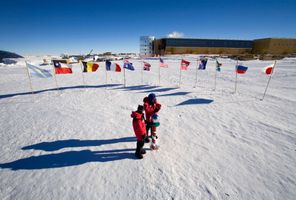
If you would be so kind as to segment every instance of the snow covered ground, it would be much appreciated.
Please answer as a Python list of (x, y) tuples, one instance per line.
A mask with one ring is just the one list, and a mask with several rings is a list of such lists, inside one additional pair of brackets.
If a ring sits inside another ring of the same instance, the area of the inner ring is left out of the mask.
[[(196, 82), (195, 56), (185, 57), (192, 62), (187, 71), (182, 71), (182, 81), (179, 89), (179, 74), (180, 56), (163, 58), (169, 65), (168, 69), (161, 68), (159, 87), (158, 60), (147, 60), (152, 66), (150, 73), (145, 71), (141, 76), (141, 61), (132, 60), (137, 71), (126, 71), (126, 87), (123, 87), (123, 73), (107, 72), (107, 80), (103, 62), (97, 72), (84, 75), (84, 86), (79, 63), (73, 66), (74, 74), (56, 76), (60, 90), (55, 90), (56, 84), (53, 78), (44, 79), (32, 78), (33, 88), (36, 94), (31, 95), (26, 69), (23, 62), (15, 65), (0, 65), (0, 111), (0, 199), (162, 199), (291, 199), (295, 199), (296, 189), (296, 60), (287, 58), (278, 62), (264, 101), (260, 101), (269, 77), (261, 72), (263, 67), (274, 62), (257, 60), (240, 62), (250, 68), (246, 74), (238, 76), (237, 92), (233, 94), (235, 77), (234, 68), (236, 61), (228, 59), (217, 59), (223, 64), (221, 73), (217, 74), (217, 86), (214, 92), (215, 60), (208, 60), (207, 71), (198, 71)], [(134, 157), (136, 143), (132, 128), (130, 114), (149, 92), (154, 92), (162, 106), (160, 113), (161, 125), (158, 130), (160, 150), (151, 152), (146, 143), (147, 155), (140, 161)], [(30, 57), (31, 63), (42, 63), (42, 59)]]

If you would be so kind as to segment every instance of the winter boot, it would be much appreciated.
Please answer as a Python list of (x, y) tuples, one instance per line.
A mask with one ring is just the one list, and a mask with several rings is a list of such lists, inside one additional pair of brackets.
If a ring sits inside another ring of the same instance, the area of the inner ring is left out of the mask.
[(159, 148), (159, 147), (156, 143), (156, 141), (157, 137), (156, 132), (152, 132), (152, 139), (150, 147), (152, 150), (158, 150)]
[(140, 152), (142, 154), (146, 154), (146, 150), (142, 148)]
[(143, 155), (141, 153), (137, 153), (136, 151), (135, 155), (137, 158), (142, 159), (143, 159)]
[(137, 146), (136, 150), (135, 155), (137, 158), (142, 159), (143, 157), (141, 153), (143, 149), (144, 143), (143, 141), (137, 141)]

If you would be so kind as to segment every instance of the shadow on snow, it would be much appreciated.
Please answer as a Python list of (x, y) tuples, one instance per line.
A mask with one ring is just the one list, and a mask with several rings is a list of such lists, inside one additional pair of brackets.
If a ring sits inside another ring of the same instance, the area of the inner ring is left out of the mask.
[(213, 102), (213, 100), (211, 99), (206, 99), (201, 98), (197, 99), (190, 99), (180, 103), (175, 106), (179, 106), (186, 105), (203, 104), (209, 104)]
[(165, 88), (153, 89), (142, 92), (143, 93), (147, 93), (162, 92), (166, 92), (172, 90), (178, 89), (176, 86), (175, 88), (171, 87), (172, 88)]
[(136, 159), (134, 155), (134, 149), (117, 149), (119, 150), (95, 151), (86, 150), (78, 151), (71, 151), (53, 154), (34, 156), (17, 160), (7, 163), (0, 164), (0, 168), (8, 168), (12, 170), (34, 170), (39, 169), (58, 168), (72, 166), (79, 165), (90, 162), (106, 162), (118, 160), (129, 159)]
[[(33, 90), (34, 94), (37, 94), (50, 91), (66, 90), (73, 89), (90, 88), (100, 88), (111, 87), (115, 87), (123, 84), (106, 84), (102, 85), (85, 85), (72, 86), (56, 88), (47, 89), (34, 91)], [(32, 93), (30, 90), (29, 92), (17, 93), (8, 94), (0, 95), (0, 99), (7, 98), (15, 96), (27, 95), (31, 95)]]
[(169, 96), (178, 96), (190, 94), (192, 92), (174, 92), (176, 93), (167, 94), (157, 95), (160, 96), (164, 96), (162, 97)]
[(162, 92), (166, 92), (172, 90), (179, 89), (176, 87), (171, 87), (165, 88), (161, 88), (161, 86), (157, 86), (141, 85), (137, 85), (133, 86), (121, 87), (114, 88), (112, 89), (118, 90), (120, 89), (124, 91), (133, 91), (137, 90), (142, 91), (138, 93), (147, 93)]
[(23, 147), (22, 150), (30, 150), (32, 149), (37, 150), (50, 151), (54, 151), (59, 150), (64, 148), (77, 147), (97, 146), (109, 144), (111, 144), (123, 142), (136, 142), (136, 138), (134, 137), (125, 137), (121, 138), (112, 139), (100, 140), (82, 140), (76, 139), (62, 140), (47, 142), (43, 142), (27, 146)]
[(124, 87), (112, 88), (115, 89), (121, 89), (125, 91), (129, 91), (130, 89), (130, 91), (137, 90), (148, 90), (156, 88), (160, 87), (159, 86), (155, 86), (143, 85), (136, 85), (134, 86), (128, 86)]
[[(41, 169), (56, 168), (72, 166), (79, 165), (90, 162), (106, 162), (118, 160), (129, 159), (136, 159), (134, 154), (135, 148), (131, 148), (129, 149), (118, 149), (112, 150), (92, 151), (88, 150), (74, 151), (70, 151), (37, 156), (33, 156), (26, 158), (19, 159), (11, 162), (5, 163), (0, 163), (0, 168), (5, 168), (13, 170), (32, 170)], [(118, 143), (123, 142), (135, 142), (137, 138), (133, 137), (126, 137), (122, 138), (102, 140), (67, 140), (48, 142), (44, 142), (27, 146), (22, 148), (23, 150), (27, 150), (31, 149), (36, 150), (53, 151), (69, 147), (76, 147), (97, 146), (101, 145)]]

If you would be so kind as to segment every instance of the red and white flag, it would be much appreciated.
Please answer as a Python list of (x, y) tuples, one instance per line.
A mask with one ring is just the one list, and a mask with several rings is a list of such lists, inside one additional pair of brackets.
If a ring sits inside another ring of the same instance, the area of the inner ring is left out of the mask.
[(187, 70), (187, 69), (190, 64), (190, 62), (183, 59), (181, 61), (181, 70)]
[(273, 64), (266, 66), (263, 70), (264, 73), (268, 75), (271, 75), (273, 72), (274, 64)]
[(144, 61), (144, 68), (143, 69), (147, 71), (150, 71), (151, 64), (149, 64), (149, 63)]
[(55, 74), (70, 74), (72, 73), (72, 69), (71, 65), (67, 64), (67, 61), (65, 60), (52, 60), (54, 66), (55, 72)]
[(168, 68), (168, 64), (164, 62), (164, 61), (161, 57), (160, 60), (160, 67)]

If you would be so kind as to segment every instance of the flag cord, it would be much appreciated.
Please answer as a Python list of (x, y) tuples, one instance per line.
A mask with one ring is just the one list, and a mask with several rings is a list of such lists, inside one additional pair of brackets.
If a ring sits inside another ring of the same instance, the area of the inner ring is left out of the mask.
[(125, 71), (125, 67), (124, 69), (124, 89), (126, 86), (126, 80)]
[[(107, 67), (105, 67), (105, 78), (106, 86), (108, 84), (107, 71)], [(105, 88), (106, 88), (106, 87), (105, 86)]]
[(26, 65), (26, 69), (29, 80), (30, 87), (32, 95), (33, 93), (34, 95), (32, 84), (31, 78), (29, 72), (28, 66), (26, 61), (25, 60)]
[[(215, 69), (215, 73), (214, 86), (214, 92), (216, 89), (216, 84), (217, 72), (217, 68)], [(217, 62), (218, 62), (216, 58), (216, 64), (217, 66)]]
[(179, 81), (179, 88), (181, 85), (181, 78), (182, 70), (180, 66), (180, 70)]
[(200, 62), (200, 60), (197, 60), (196, 71), (195, 84), (196, 85), (193, 87), (197, 87), (197, 80), (198, 70), (198, 66)]
[(60, 92), (61, 94), (61, 91), (58, 85), (56, 77), (55, 68), (53, 65), (53, 72), (56, 85), (57, 88)]
[(236, 73), (235, 82), (235, 89), (234, 93), (236, 93), (237, 87), (237, 69), (238, 63), (238, 59), (237, 57), (237, 62), (235, 68), (235, 75)]
[[(143, 86), (143, 74), (144, 66), (141, 71), (141, 83)], [(144, 61), (142, 59), (142, 61), (144, 65)]]
[(160, 65), (159, 67), (159, 87), (160, 85)]
[(85, 88), (86, 88), (84, 76), (83, 71), (84, 71), (82, 63), (81, 62), (82, 75), (82, 79), (84, 87)]
[(266, 93), (271, 79), (275, 69), (276, 65), (276, 62), (278, 61), (275, 60), (271, 75), (270, 76), (268, 80), (267, 85), (264, 92), (262, 99), (259, 100), (263, 101), (264, 98)]

